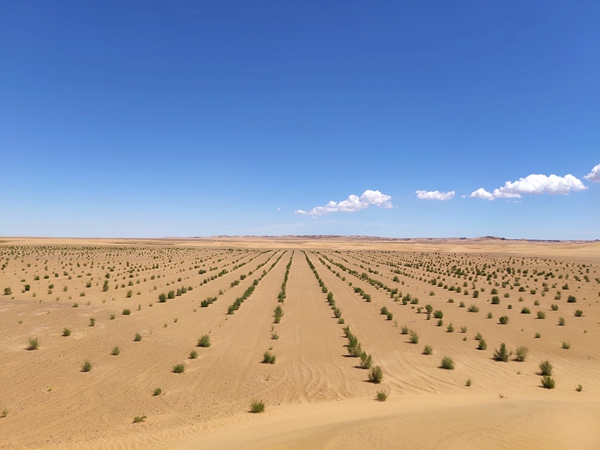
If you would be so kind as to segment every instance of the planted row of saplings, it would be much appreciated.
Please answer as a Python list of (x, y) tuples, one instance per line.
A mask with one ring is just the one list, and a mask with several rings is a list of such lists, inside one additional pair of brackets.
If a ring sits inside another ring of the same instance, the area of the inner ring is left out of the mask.
[(193, 289), (192, 285), (188, 287), (182, 287), (177, 289), (176, 291), (174, 290), (169, 291), (167, 294), (163, 293), (159, 294), (158, 299), (160, 303), (164, 303), (169, 299), (173, 299), (177, 296), (181, 296), (189, 291), (193, 290)]
[(383, 374), (381, 367), (373, 365), (372, 356), (366, 353), (363, 349), (358, 339), (351, 331), (349, 325), (343, 328), (345, 335), (348, 340), (347, 349), (350, 355), (361, 359), (360, 368), (370, 370), (368, 377), (368, 381), (378, 384), (382, 382)]
[[(347, 350), (351, 356), (360, 358), (361, 362), (359, 368), (371, 370), (368, 376), (369, 381), (377, 384), (381, 383), (383, 376), (382, 367), (373, 365), (372, 356), (363, 351), (362, 346), (355, 335), (350, 331), (350, 327), (348, 324), (343, 330), (348, 341)], [(344, 324), (344, 321), (341, 310), (337, 307), (332, 292), (328, 292), (327, 301), (334, 312), (334, 316), (338, 319), (338, 324)], [(305, 253), (308, 264), (313, 268), (313, 272), (323, 287), (325, 286), (313, 265), (307, 255)]]
[(281, 286), (281, 289), (278, 295), (278, 302), (279, 302), (283, 303), (286, 297), (286, 288), (290, 270), (292, 263), (293, 253), (292, 251), (292, 255), (286, 267), (286, 271), (284, 277), (284, 279)]
[[(359, 274), (359, 272), (355, 270), (349, 269), (342, 264), (337, 262), (330, 258), (325, 255), (323, 255), (324, 258), (332, 264), (333, 264), (345, 271), (364, 281), (366, 281), (371, 285), (386, 290), (393, 297), (397, 292), (397, 288), (391, 288), (382, 282), (378, 280), (372, 278), (367, 275), (367, 273), (363, 272)], [(331, 270), (331, 267), (326, 264), (321, 260), (322, 263)], [(376, 273), (378, 272), (371, 271), (371, 273)]]
[[(260, 277), (254, 280), (252, 285), (245, 290), (242, 296), (236, 298), (234, 302), (229, 306), (227, 314), (232, 315), (238, 310), (243, 302), (252, 295), (256, 287), (259, 283), (266, 275), (267, 271), (263, 270), (263, 272)], [(277, 264), (283, 255), (283, 254), (270, 266), (269, 271)], [(262, 267), (264, 264), (258, 266)]]

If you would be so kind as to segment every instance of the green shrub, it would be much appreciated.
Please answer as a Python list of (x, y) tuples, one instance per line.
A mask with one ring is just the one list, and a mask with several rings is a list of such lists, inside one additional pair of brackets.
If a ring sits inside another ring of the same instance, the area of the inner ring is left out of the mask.
[(90, 325), (88, 326), (93, 327), (95, 326), (95, 318), (90, 318)]
[(562, 317), (561, 316), (558, 320), (558, 325), (560, 326), (564, 326), (565, 324), (565, 319)]
[(262, 363), (269, 364), (275, 364), (276, 358), (276, 356), (267, 351), (263, 354), (263, 358)]
[(552, 311), (557, 311), (559, 309), (558, 306), (559, 305), (553, 304), (551, 306)]
[(111, 352), (111, 355), (116, 356), (120, 354), (120, 348), (117, 346), (113, 347), (113, 348)]
[(27, 348), (27, 350), (33, 351), (31, 350), (37, 350), (39, 346), (39, 343), (38, 338), (29, 338), (29, 344)]
[(555, 381), (552, 377), (548, 376), (543, 376), (541, 379), (541, 383), (544, 388), (549, 389), (554, 389), (555, 387)]
[(537, 319), (545, 319), (545, 313), (542, 311), (537, 311)]
[(368, 377), (369, 381), (378, 384), (382, 381), (383, 375), (382, 370), (380, 366), (375, 366), (373, 367), (372, 367)]
[(472, 312), (476, 313), (479, 312), (479, 308), (478, 307), (474, 305), (470, 305), (468, 309), (468, 312)]
[(125, 315), (130, 315), (131, 313), (132, 312), (128, 309), (123, 309), (122, 314)]
[(538, 332), (536, 332), (534, 337), (537, 338), (541, 338), (541, 334)]
[(402, 326), (401, 333), (401, 334), (405, 335), (409, 334), (409, 328), (406, 326)]
[(444, 356), (442, 359), (440, 367), (447, 370), (454, 370), (455, 367), (454, 362), (451, 357)]
[(172, 370), (173, 373), (184, 373), (185, 369), (185, 365), (182, 363), (175, 365)]
[(528, 348), (526, 347), (521, 346), (516, 348), (515, 353), (515, 360), (519, 362), (521, 362), (525, 361), (528, 355)]
[(162, 293), (158, 296), (159, 302), (163, 303), (167, 301), (167, 298), (165, 294), (163, 293)]
[(162, 389), (160, 388), (155, 388), (153, 391), (153, 396), (158, 396), (162, 394)]
[(470, 387), (472, 386), (472, 382), (471, 379), (468, 379), (465, 384), (466, 387)]
[(452, 333), (454, 331), (454, 327), (453, 327), (452, 323), (450, 323), (447, 328), (447, 332)]
[(499, 318), (499, 323), (502, 324), (507, 324), (509, 320), (508, 316), (503, 316)]
[(479, 350), (485, 350), (487, 349), (487, 345), (486, 341), (482, 338), (479, 340), (478, 349)]
[(360, 367), (364, 369), (370, 369), (372, 366), (372, 357), (365, 352), (362, 352), (360, 356), (361, 362)]
[(571, 295), (569, 295), (567, 301), (569, 303), (575, 303), (577, 301), (575, 297)]
[(387, 394), (383, 391), (378, 391), (376, 395), (376, 400), (380, 402), (383, 402), (387, 400)]
[(575, 317), (582, 317), (583, 315), (583, 311), (581, 310), (576, 310), (574, 314)]
[(543, 360), (539, 365), (540, 373), (540, 375), (545, 376), (551, 376), (553, 371), (553, 367), (551, 363), (547, 360)]
[(570, 343), (563, 341), (562, 346), (563, 349), (570, 349), (571, 346)]
[(198, 357), (198, 353), (195, 351), (191, 351), (189, 355), (189, 358), (192, 359), (196, 359)]
[(145, 415), (141, 416), (137, 416), (133, 418), (133, 423), (139, 423), (144, 422), (147, 417), (148, 416)]
[(521, 314), (531, 314), (531, 312), (529, 308), (524, 307), (523, 309), (522, 307)]
[(506, 346), (503, 342), (500, 347), (500, 349), (496, 349), (494, 352), (494, 356), (493, 356), (496, 361), (501, 361), (506, 362), (508, 361), (511, 354), (506, 348)]
[(492, 296), (491, 304), (497, 305), (500, 304), (500, 300), (498, 296), (494, 296), (493, 298)]
[(576, 387), (576, 391), (578, 392), (582, 392), (583, 388), (581, 384), (580, 384)]
[(442, 319), (443, 317), (443, 312), (439, 310), (437, 310), (433, 312), (433, 317), (436, 319)]
[(92, 365), (92, 363), (88, 360), (86, 360), (82, 366), (81, 371), (83, 372), (87, 372), (91, 371)]
[(4, 289), (4, 295), (12, 295), (12, 289), (9, 287), (5, 288)]
[(200, 338), (199, 337), (197, 346), (200, 347), (209, 347), (211, 346), (210, 337), (207, 333)]
[(418, 344), (419, 340), (419, 336), (415, 331), (411, 330), (410, 331), (410, 343), (414, 344)]
[(424, 355), (432, 355), (433, 351), (433, 348), (429, 345), (425, 345), (423, 352)]
[(67, 328), (64, 328), (62, 335), (63, 336), (67, 337), (71, 335), (71, 330)]
[(134, 341), (138, 342), (142, 340), (142, 336), (138, 333), (137, 332), (134, 338)]
[(251, 401), (250, 412), (253, 413), (263, 413), (265, 410), (265, 405), (263, 401), (261, 400), (253, 400)]

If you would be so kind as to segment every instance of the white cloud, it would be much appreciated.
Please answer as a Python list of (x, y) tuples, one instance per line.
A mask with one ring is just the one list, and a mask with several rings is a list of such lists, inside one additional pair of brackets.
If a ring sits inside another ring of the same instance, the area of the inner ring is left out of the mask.
[(455, 191), (444, 192), (434, 191), (417, 190), (416, 192), (417, 198), (423, 200), (438, 200), (443, 201), (452, 199), (455, 195)]
[(540, 174), (532, 174), (513, 182), (507, 181), (504, 186), (494, 190), (492, 194), (488, 192), (482, 187), (470, 194), (470, 197), (492, 200), (496, 198), (522, 198), (522, 195), (529, 194), (541, 195), (545, 193), (553, 195), (557, 194), (566, 195), (572, 191), (580, 191), (588, 188), (578, 179), (569, 173), (563, 177), (557, 176), (552, 174), (548, 176)]
[(600, 163), (593, 168), (589, 174), (584, 177), (586, 179), (593, 182), (599, 183), (600, 181)]
[(353, 194), (351, 195), (345, 200), (338, 202), (331, 201), (324, 206), (319, 206), (314, 208), (309, 211), (297, 210), (294, 213), (316, 217), (334, 212), (355, 212), (367, 208), (370, 203), (379, 207), (388, 209), (393, 207), (391, 200), (392, 197), (384, 194), (377, 190), (367, 190), (359, 197)]

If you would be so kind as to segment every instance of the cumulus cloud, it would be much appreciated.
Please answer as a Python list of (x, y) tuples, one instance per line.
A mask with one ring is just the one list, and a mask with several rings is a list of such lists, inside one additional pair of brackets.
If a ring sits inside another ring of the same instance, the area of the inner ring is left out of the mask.
[(600, 181), (600, 163), (593, 168), (589, 174), (584, 177), (586, 179), (593, 182), (599, 183)]
[(415, 193), (418, 199), (425, 200), (438, 200), (443, 201), (452, 199), (455, 195), (455, 191), (444, 192), (434, 191), (417, 190)]
[(540, 195), (545, 193), (553, 195), (557, 194), (566, 195), (572, 191), (580, 191), (588, 188), (578, 179), (569, 173), (563, 177), (552, 174), (548, 176), (540, 174), (533, 174), (513, 182), (507, 181), (505, 185), (495, 190), (491, 193), (482, 188), (480, 188), (470, 194), (470, 198), (476, 198), (492, 200), (498, 198), (522, 198), (522, 195), (527, 195), (531, 194)]
[(338, 202), (331, 201), (324, 206), (319, 206), (314, 208), (309, 211), (297, 210), (294, 213), (315, 217), (326, 215), (333, 212), (355, 212), (367, 208), (371, 204), (379, 207), (388, 209), (393, 207), (391, 200), (392, 197), (384, 194), (377, 190), (367, 190), (359, 197), (353, 194), (351, 195), (345, 200)]

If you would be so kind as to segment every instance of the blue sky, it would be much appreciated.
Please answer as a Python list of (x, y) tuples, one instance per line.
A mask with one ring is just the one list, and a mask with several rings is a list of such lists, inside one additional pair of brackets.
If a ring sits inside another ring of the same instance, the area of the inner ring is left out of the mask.
[[(600, 171), (591, 173), (600, 162), (600, 5), (597, 1), (418, 2), (306, 1), (159, 1), (98, 2), (9, 0), (0, 3), (0, 235), (134, 237), (236, 235), (355, 234), (403, 237), (496, 236), (545, 239), (600, 239), (600, 182)], [(479, 198), (470, 197), (480, 187), (486, 191)], [(339, 205), (352, 194), (359, 198)], [(313, 210), (335, 201), (327, 210)]]

